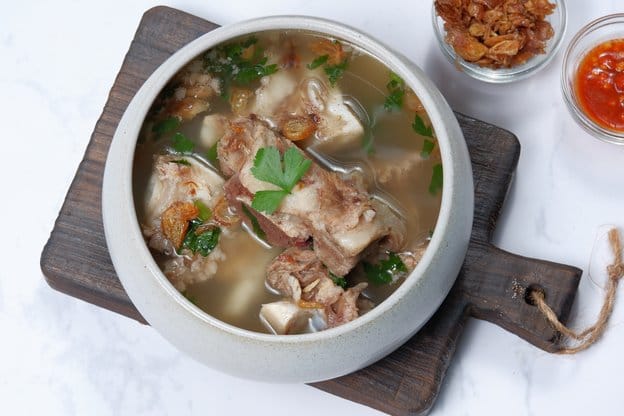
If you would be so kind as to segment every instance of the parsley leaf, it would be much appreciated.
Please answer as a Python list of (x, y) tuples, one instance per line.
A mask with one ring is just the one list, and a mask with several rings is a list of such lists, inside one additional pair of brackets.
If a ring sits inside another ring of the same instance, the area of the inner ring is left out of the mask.
[(283, 190), (263, 190), (255, 193), (251, 206), (256, 210), (260, 212), (264, 212), (268, 214), (273, 214), (279, 206), (284, 197), (289, 193)]
[(266, 241), (266, 235), (264, 231), (261, 227), (257, 218), (251, 212), (247, 207), (245, 204), (241, 204), (242, 209), (244, 214), (248, 217), (252, 225), (253, 230), (256, 235), (261, 239)]
[(390, 81), (386, 84), (389, 94), (386, 98), (384, 105), (384, 108), (389, 111), (396, 110), (400, 110), (403, 105), (403, 98), (405, 94), (405, 83), (395, 72), (390, 72)]
[(307, 65), (307, 68), (312, 70), (326, 63), (329, 57), (329, 55), (325, 54), (314, 59), (311, 63)]
[(177, 153), (187, 154), (193, 152), (194, 148), (194, 143), (183, 134), (178, 132), (173, 136), (172, 143), (173, 150)]
[(425, 139), (423, 145), (421, 152), (421, 157), (425, 159), (429, 158), (433, 150), (435, 145), (434, 141), (429, 139)]
[(290, 192), (292, 189), (299, 181), (311, 166), (311, 161), (307, 159), (294, 147), (290, 147), (284, 154), (284, 180), (287, 186), (284, 189)]
[(173, 116), (162, 120), (156, 123), (152, 127), (152, 132), (155, 133), (154, 140), (158, 140), (161, 136), (165, 134), (173, 131), (179, 128), (181, 121), (178, 117)]
[(336, 285), (344, 289), (346, 289), (347, 285), (347, 280), (343, 277), (338, 276), (334, 274), (331, 272), (329, 272), (329, 275), (332, 280), (334, 283)]
[(254, 165), (251, 169), (253, 175), (259, 180), (273, 184), (282, 189), (280, 190), (268, 190), (256, 192), (252, 201), (252, 207), (258, 211), (272, 214), (279, 206), (284, 197), (291, 192), (294, 187), (308, 170), (311, 165), (311, 161), (303, 156), (300, 151), (293, 147), (289, 147), (284, 154), (282, 161), (279, 151), (276, 147), (269, 147), (265, 148), (260, 148), (257, 152), (254, 161)]
[(287, 187), (283, 180), (283, 174), (281, 158), (278, 148), (272, 147), (267, 147), (265, 148), (260, 148), (257, 152), (254, 161), (254, 165), (251, 169), (251, 171), (256, 178), (263, 181), (271, 183), (283, 189)]
[(417, 114), (415, 114), (414, 123), (413, 121), (412, 127), (415, 132), (423, 136), (429, 137), (433, 137), (433, 133), (432, 128), (431, 126), (426, 126), (426, 125), (423, 119)]
[(388, 259), (381, 260), (378, 264), (374, 265), (367, 262), (363, 263), (365, 273), (370, 281), (376, 285), (387, 284), (392, 282), (395, 276), (399, 274), (408, 272), (407, 268), (401, 259), (396, 253), (388, 252)]
[(441, 164), (437, 164), (433, 166), (433, 170), (431, 179), (429, 187), (429, 194), (436, 195), (438, 191), (443, 188), (443, 169)]
[(334, 65), (327, 65), (323, 68), (325, 72), (328, 77), (331, 86), (335, 86), (336, 82), (342, 77), (348, 65), (348, 60), (344, 59), (341, 63)]
[(180, 165), (191, 166), (190, 162), (185, 159), (180, 159), (176, 160), (171, 160), (170, 163), (175, 163)]
[(188, 249), (194, 253), (198, 253), (204, 257), (208, 256), (217, 245), (219, 240), (220, 232), (221, 231), (219, 227), (212, 228), (197, 234), (197, 230), (204, 222), (198, 218), (190, 221), (190, 225), (182, 244), (182, 248)]

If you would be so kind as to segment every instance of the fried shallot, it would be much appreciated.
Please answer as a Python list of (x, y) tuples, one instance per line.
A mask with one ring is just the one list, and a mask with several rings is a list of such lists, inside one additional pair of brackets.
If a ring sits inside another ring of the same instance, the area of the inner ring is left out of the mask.
[(435, 0), (436, 13), (443, 19), (446, 32), (445, 40), (462, 59), (480, 66), (494, 69), (511, 67), (523, 64), (537, 54), (544, 54), (547, 42), (555, 34), (551, 24), (545, 20), (548, 15), (552, 14), (556, 6), (547, 0)]

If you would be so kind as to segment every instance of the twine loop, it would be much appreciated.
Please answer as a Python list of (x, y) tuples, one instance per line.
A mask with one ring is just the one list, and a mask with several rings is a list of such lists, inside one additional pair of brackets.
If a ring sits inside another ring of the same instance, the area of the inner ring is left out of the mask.
[(610, 279), (616, 280), (622, 278), (624, 275), (624, 264), (615, 264), (607, 266), (607, 269), (609, 276)]
[(612, 228), (609, 232), (609, 242), (614, 255), (614, 259), (613, 263), (607, 267), (608, 278), (605, 290), (605, 297), (596, 323), (582, 331), (578, 332), (570, 329), (559, 320), (554, 311), (550, 308), (546, 302), (544, 293), (542, 291), (534, 290), (529, 294), (530, 298), (543, 314), (552, 327), (563, 335), (566, 339), (576, 341), (575, 345), (569, 346), (561, 349), (558, 354), (574, 354), (588, 348), (596, 342), (603, 334), (607, 326), (608, 321), (612, 313), (617, 289), (619, 281), (624, 275), (624, 264), (622, 261), (622, 247), (618, 231)]

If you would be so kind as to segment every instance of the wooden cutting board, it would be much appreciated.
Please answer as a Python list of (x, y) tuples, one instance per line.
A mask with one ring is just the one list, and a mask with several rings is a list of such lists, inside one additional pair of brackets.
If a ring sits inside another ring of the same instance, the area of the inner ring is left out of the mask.
[[(426, 414), (433, 404), (468, 317), (488, 320), (523, 338), (537, 347), (553, 353), (559, 349), (559, 334), (552, 329), (534, 306), (525, 300), (528, 289), (544, 290), (547, 301), (563, 323), (567, 320), (582, 272), (577, 268), (518, 256), (498, 249), (489, 242), (516, 166), (521, 147), (513, 134), (496, 127), (457, 113), (471, 154), (475, 188), (475, 217), (471, 242), (463, 267), (451, 292), (441, 307), (421, 331), (396, 351), (382, 360), (353, 374), (312, 385), (320, 389), (392, 414)], [(107, 250), (101, 218), (101, 186), (106, 157), (111, 140), (122, 114), (133, 96), (148, 77), (160, 64), (181, 47), (205, 33), (216, 28), (215, 24), (172, 8), (155, 7), (144, 14), (90, 141), (41, 258), (41, 267), (49, 285), (57, 290), (140, 321), (145, 322), (126, 294), (117, 277)]]

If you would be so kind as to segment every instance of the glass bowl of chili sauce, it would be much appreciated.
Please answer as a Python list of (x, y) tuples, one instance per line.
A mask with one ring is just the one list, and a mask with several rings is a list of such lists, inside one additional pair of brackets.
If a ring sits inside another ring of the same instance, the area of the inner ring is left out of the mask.
[(563, 95), (572, 115), (580, 125), (593, 135), (607, 142), (624, 145), (624, 12), (606, 16), (593, 21), (581, 29), (571, 41), (564, 56), (563, 64), (562, 83)]

